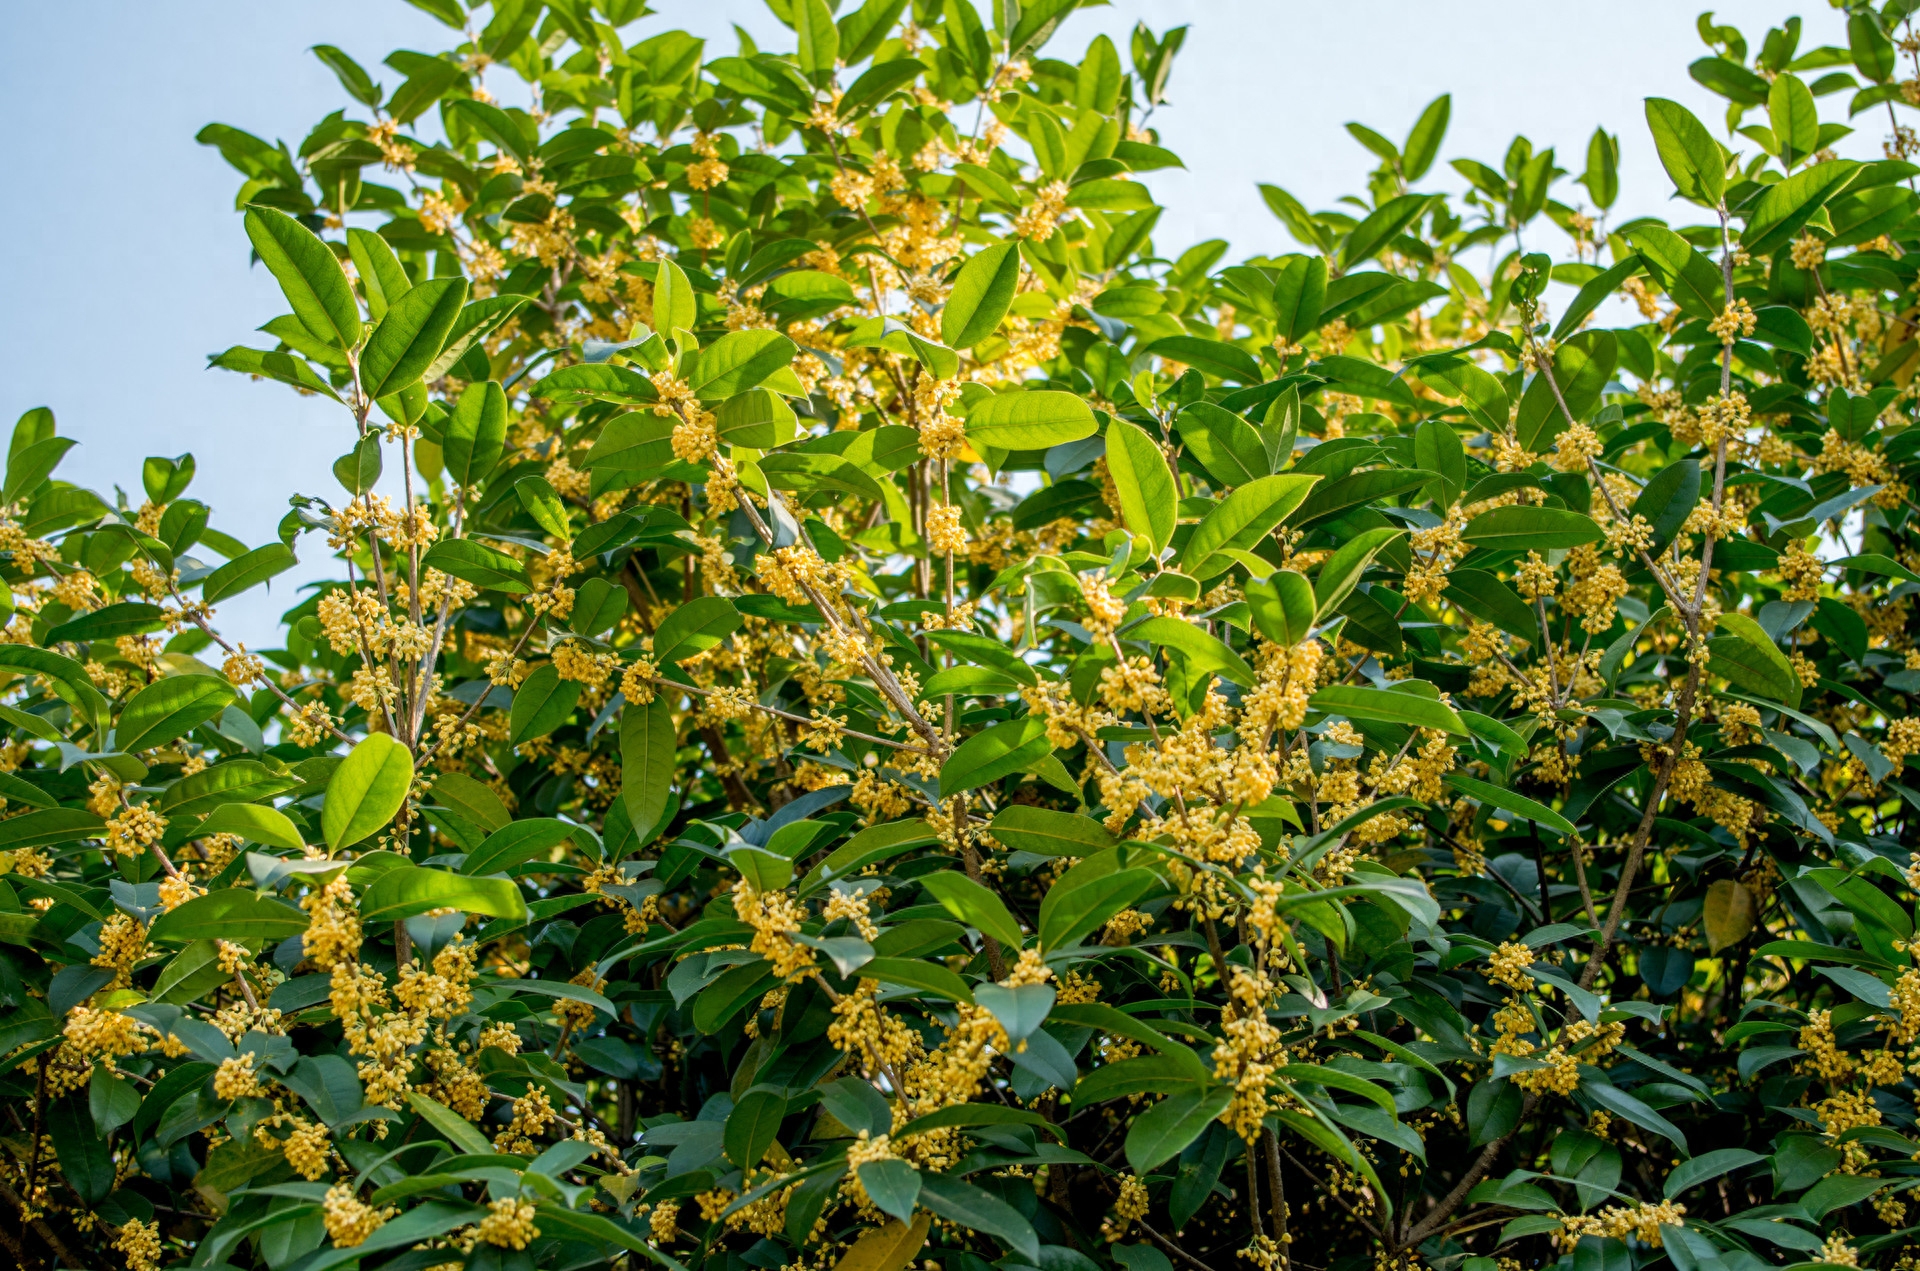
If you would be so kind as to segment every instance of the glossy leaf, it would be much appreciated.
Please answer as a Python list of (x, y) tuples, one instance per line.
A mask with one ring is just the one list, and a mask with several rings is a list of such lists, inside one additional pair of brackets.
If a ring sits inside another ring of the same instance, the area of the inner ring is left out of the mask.
[(352, 845), (378, 832), (390, 822), (406, 799), (414, 774), (413, 759), (407, 748), (384, 733), (373, 733), (357, 744), (328, 780), (322, 814), (322, 832), (330, 850)]

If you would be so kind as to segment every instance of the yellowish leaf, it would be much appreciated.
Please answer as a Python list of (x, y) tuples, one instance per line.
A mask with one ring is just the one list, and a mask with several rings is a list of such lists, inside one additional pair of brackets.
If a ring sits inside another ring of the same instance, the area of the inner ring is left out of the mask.
[(1744, 939), (1754, 926), (1756, 911), (1753, 895), (1742, 883), (1723, 878), (1710, 885), (1704, 903), (1704, 921), (1711, 952), (1715, 953)]
[(896, 1220), (866, 1232), (836, 1264), (834, 1271), (903, 1271), (924, 1244), (931, 1222), (931, 1214), (922, 1210), (910, 1227)]

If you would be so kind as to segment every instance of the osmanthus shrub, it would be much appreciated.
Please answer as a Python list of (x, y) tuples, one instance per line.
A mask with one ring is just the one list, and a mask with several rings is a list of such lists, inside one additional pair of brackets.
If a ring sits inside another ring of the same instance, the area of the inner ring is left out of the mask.
[[(1917, 476), (1919, 42), (1903, 0), (1819, 16), (1819, 48), (1794, 18), (1755, 43), (1706, 17), (1692, 78), (1729, 101), (1724, 122), (1652, 98), (1644, 123), (1676, 192), (1669, 218), (1613, 222), (1619, 138), (1597, 131), (1578, 181), (1522, 137), (1495, 163), (1441, 158), (1450, 101), (1429, 105), (1402, 142), (1350, 125), (1379, 162), (1360, 195), (1323, 212), (1261, 187), (1301, 251), (1230, 264), (1225, 242), (1168, 248), (1145, 174), (1180, 164), (1151, 131), (1184, 30), (1085, 40), (1072, 1), (775, 0), (791, 48), (714, 50), (627, 0), (414, 0), (449, 27), (446, 52), (395, 51), (378, 74), (320, 45), (350, 101), (293, 147), (213, 124), (200, 135), (244, 174), (234, 229), (287, 302), (214, 363), (336, 404), (342, 458), (300, 482), (276, 541), (250, 546), (214, 529), (189, 457), (145, 460), (138, 507), (55, 479), (69, 447), (45, 409), (20, 419), (5, 462), (0, 928), (0, 1248), (33, 1267), (421, 1268), (1194, 1271), (1374, 1268), (1749, 1271), (1772, 1264), (1909, 1267), (1920, 993), (1915, 941)], [(334, 565), (286, 614), (281, 647), (246, 650), (216, 611), (286, 572), (300, 553)]]

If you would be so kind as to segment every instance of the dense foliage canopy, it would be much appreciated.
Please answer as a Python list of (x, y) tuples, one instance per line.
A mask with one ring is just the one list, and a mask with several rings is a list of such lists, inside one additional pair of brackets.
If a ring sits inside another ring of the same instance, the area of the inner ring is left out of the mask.
[[(290, 309), (212, 362), (337, 404), (342, 458), (296, 491), (276, 541), (252, 547), (214, 529), (189, 456), (145, 460), (138, 506), (55, 478), (70, 446), (44, 408), (18, 422), (5, 464), (0, 798), (0, 1247), (24, 1266), (155, 1267), (775, 1271), (1192, 1271), (1405, 1268), (1745, 1271), (1786, 1263), (1909, 1268), (1920, 1040), (1917, 627), (1920, 314), (1920, 43), (1901, 0), (1824, 17), (1846, 44), (1805, 48), (1797, 17), (1757, 41), (1703, 16), (1692, 78), (1729, 101), (1724, 122), (1651, 98), (1644, 123), (1677, 194), (1670, 217), (1615, 223), (1619, 139), (1596, 131), (1577, 179), (1522, 137), (1492, 163), (1443, 156), (1450, 99), (1429, 105), (1402, 143), (1350, 124), (1379, 166), (1333, 211), (1260, 187), (1301, 251), (1233, 262), (1223, 241), (1168, 249), (1144, 173), (1180, 165), (1153, 133), (1184, 30), (1072, 45), (1074, 0), (769, 0), (793, 48), (713, 50), (629, 0), (412, 0), (451, 28), (445, 52), (393, 52), (385, 79), (320, 45), (350, 99), (293, 148), (217, 123), (199, 135), (244, 174), (235, 219)], [(218, 608), (291, 569), (299, 553), (337, 566), (286, 613), (281, 647), (248, 650), (223, 635)], [(1886, 135), (1882, 160), (1836, 158), (1844, 117)]]

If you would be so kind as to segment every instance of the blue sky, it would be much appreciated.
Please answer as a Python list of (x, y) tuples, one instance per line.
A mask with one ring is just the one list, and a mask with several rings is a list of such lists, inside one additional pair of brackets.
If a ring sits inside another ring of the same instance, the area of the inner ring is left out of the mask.
[[(0, 5), (0, 112), (14, 124), (0, 133), (0, 164), (11, 176), (11, 197), (0, 201), (0, 239), (10, 246), (0, 326), (0, 425), (36, 404), (54, 408), (62, 434), (81, 440), (60, 473), (110, 495), (116, 482), (137, 502), (141, 457), (192, 451), (200, 470), (192, 492), (214, 506), (214, 526), (256, 545), (270, 540), (293, 492), (333, 493), (329, 463), (349, 447), (350, 427), (338, 407), (204, 366), (207, 354), (258, 338), (253, 329), (286, 309), (269, 275), (250, 265), (234, 201), (238, 176), (192, 136), (214, 120), (296, 145), (315, 121), (350, 102), (308, 48), (319, 42), (340, 45), (392, 87), (399, 77), (377, 63), (393, 48), (439, 49), (453, 33), (401, 0), (172, 0)], [(1606, 7), (1511, 0), (1355, 0), (1333, 5), (1288, 0), (1126, 0), (1071, 17), (1052, 47), (1073, 57), (1101, 30), (1121, 43), (1135, 22), (1193, 26), (1171, 80), (1171, 102), (1152, 121), (1188, 168), (1152, 178), (1167, 212), (1157, 237), (1164, 250), (1204, 238), (1227, 237), (1238, 256), (1292, 246), (1253, 188), (1258, 181), (1281, 183), (1314, 207), (1361, 188), (1371, 160), (1341, 125), (1358, 119), (1397, 140), (1434, 95), (1453, 93), (1453, 121), (1442, 158), (1475, 157), (1497, 164), (1517, 126), (1577, 174), (1596, 123), (1623, 137), (1623, 193), (1613, 217), (1667, 213), (1666, 184), (1641, 118), (1643, 96), (1674, 96), (1716, 123), (1722, 104), (1686, 79), (1685, 64), (1705, 53), (1693, 30), (1695, 7), (1678, 0), (1617, 0)], [(709, 39), (709, 56), (734, 50), (733, 22), (773, 45), (783, 32), (759, 0), (666, 0), (628, 38), (679, 25)], [(225, 605), (218, 625), (257, 647), (275, 644), (274, 616), (294, 601), (296, 580), (326, 576), (318, 539), (307, 539), (309, 560), (273, 587)], [(1753, 45), (1793, 8), (1745, 0), (1717, 6), (1716, 20), (1740, 25)], [(1806, 2), (1804, 47), (1845, 38), (1840, 20), (1824, 3)], [(1869, 114), (1841, 153), (1876, 158), (1885, 118)], [(1436, 189), (1460, 184), (1442, 163), (1427, 183)], [(1843, 98), (1824, 99), (1826, 119), (1844, 115)]]

